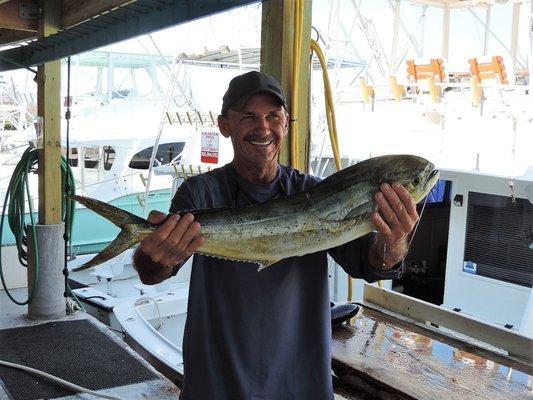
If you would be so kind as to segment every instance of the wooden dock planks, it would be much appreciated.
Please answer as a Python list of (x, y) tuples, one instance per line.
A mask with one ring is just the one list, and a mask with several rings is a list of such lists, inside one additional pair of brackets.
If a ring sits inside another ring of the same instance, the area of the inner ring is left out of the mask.
[(526, 399), (531, 390), (528, 386), (528, 374), (511, 368), (510, 378), (508, 379), (510, 367), (516, 367), (510, 359), (506, 366), (501, 364), (504, 357), (498, 356), (487, 359), (487, 351), (481, 352), (486, 356), (471, 353), (449, 344), (422, 329), (376, 311), (363, 307), (352, 326), (343, 326), (333, 330), (332, 355), (333, 370), (347, 382), (357, 387), (365, 386), (368, 393), (373, 391), (376, 398), (452, 400), (479, 399)]

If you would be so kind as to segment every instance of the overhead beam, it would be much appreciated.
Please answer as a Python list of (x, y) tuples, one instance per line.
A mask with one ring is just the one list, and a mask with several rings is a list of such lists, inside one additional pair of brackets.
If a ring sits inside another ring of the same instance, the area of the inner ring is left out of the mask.
[(299, 66), (298, 93), (293, 93), (292, 82), (292, 75), (294, 56), (295, 18), (296, 1), (288, 1), (270, 0), (263, 2), (262, 15), (261, 60), (261, 71), (273, 76), (279, 80), (287, 97), (287, 103), (291, 104), (292, 96), (297, 95), (299, 104), (297, 115), (291, 114), (291, 118), (297, 118), (297, 166), (291, 161), (290, 136), (285, 140), (280, 153), (280, 163), (287, 165), (293, 165), (301, 171), (307, 171), (309, 163), (308, 150), (310, 143), (309, 87), (310, 83), (310, 44), (312, 0), (303, 0), (302, 37)]
[(0, 29), (8, 29), (20, 31), (27, 31), (35, 33), (36, 37), (37, 29), (37, 18), (22, 18), (20, 10), (20, 2), (13, 0), (1, 3), (0, 1)]
[(17, 43), (21, 41), (30, 39), (35, 38), (36, 32), (31, 31), (27, 31), (7, 29), (0, 28), (0, 46), (6, 45), (8, 44)]
[(109, 11), (104, 16), (87, 20), (67, 29), (24, 46), (11, 49), (0, 52), (0, 71), (12, 70), (17, 68), (34, 66), (51, 60), (55, 60), (94, 49), (100, 47), (176, 25), (237, 7), (256, 2), (257, 0), (198, 0), (192, 1), (176, 0), (155, 1), (151, 0), (138, 0), (133, 3), (129, 3)]
[(66, 29), (91, 19), (96, 17), (100, 14), (103, 14), (130, 3), (134, 3), (138, 0), (108, 0), (104, 1), (84, 0), (62, 0), (62, 11), (61, 28)]

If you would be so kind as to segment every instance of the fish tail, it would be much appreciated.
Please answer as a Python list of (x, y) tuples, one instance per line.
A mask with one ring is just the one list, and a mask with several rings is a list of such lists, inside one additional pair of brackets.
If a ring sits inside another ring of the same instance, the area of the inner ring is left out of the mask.
[(73, 269), (74, 272), (82, 271), (93, 266), (98, 265), (115, 257), (124, 251), (128, 249), (140, 241), (139, 236), (135, 235), (128, 229), (123, 229), (118, 235), (107, 247), (90, 260), (80, 266)]
[(144, 219), (126, 211), (111, 205), (95, 199), (75, 195), (71, 197), (88, 208), (110, 221), (122, 230), (115, 239), (103, 250), (90, 260), (77, 268), (73, 269), (75, 272), (83, 270), (102, 263), (120, 254), (140, 241), (140, 236), (133, 231), (131, 227), (135, 225), (150, 225), (150, 223)]
[(117, 226), (122, 228), (128, 224), (148, 224), (148, 221), (134, 214), (98, 200), (77, 195), (69, 196), (86, 207), (97, 213)]

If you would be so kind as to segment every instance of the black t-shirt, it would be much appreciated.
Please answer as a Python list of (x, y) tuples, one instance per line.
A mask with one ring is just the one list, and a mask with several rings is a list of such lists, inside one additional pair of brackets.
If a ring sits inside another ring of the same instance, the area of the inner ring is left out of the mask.
[[(183, 345), (184, 369), (182, 400), (244, 399), (279, 400), (287, 399), (318, 400), (333, 399), (331, 372), (331, 329), (326, 251), (321, 252), (285, 259), (258, 273), (256, 264), (224, 260), (196, 254), (193, 261)], [(308, 190), (320, 179), (280, 165), (276, 180), (270, 184), (257, 184), (246, 181), (236, 173), (232, 163), (207, 173), (190, 178), (181, 185), (172, 201), (171, 212), (183, 210), (245, 205), (264, 202), (281, 195), (289, 195)], [(327, 252), (352, 276), (372, 281), (397, 277), (398, 270), (378, 271), (368, 266), (368, 250), (372, 233)]]

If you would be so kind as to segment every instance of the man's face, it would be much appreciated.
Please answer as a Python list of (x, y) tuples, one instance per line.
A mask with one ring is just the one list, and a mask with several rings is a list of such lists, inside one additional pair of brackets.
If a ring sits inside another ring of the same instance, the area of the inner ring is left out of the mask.
[(256, 167), (262, 167), (272, 163), (277, 163), (277, 158), (281, 144), (288, 131), (288, 117), (284, 108), (270, 94), (259, 94), (251, 96), (240, 111), (229, 110), (226, 118), (219, 116), (219, 127), (222, 134), (226, 137), (231, 137), (234, 150), (234, 158), (241, 163)]

